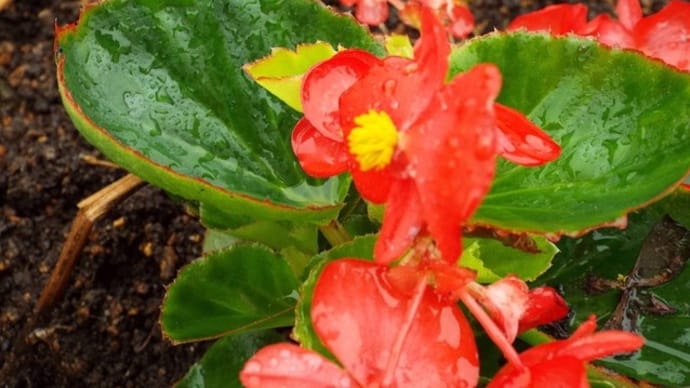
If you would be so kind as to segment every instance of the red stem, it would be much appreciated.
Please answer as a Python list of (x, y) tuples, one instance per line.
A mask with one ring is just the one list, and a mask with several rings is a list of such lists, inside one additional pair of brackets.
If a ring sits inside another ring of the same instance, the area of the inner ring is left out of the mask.
[(522, 370), (524, 367), (516, 351), (508, 341), (500, 329), (496, 325), (494, 321), (469, 293), (464, 287), (459, 293), (459, 297), (460, 299), (470, 311), (484, 329), (487, 334), (502, 352), (505, 358), (515, 367)]

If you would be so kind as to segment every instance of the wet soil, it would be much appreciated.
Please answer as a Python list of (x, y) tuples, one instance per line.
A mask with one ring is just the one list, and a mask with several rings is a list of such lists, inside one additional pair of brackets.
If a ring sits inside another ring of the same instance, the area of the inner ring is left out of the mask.
[[(199, 255), (203, 231), (196, 218), (186, 213), (184, 207), (154, 187), (146, 186), (122, 203), (95, 225), (74, 271), (66, 294), (53, 311), (32, 333), (29, 347), (6, 381), (0, 381), (0, 387), (168, 387), (182, 377), (188, 368), (204, 352), (205, 344), (171, 346), (162, 336), (158, 321), (160, 304), (167, 284), (171, 282), (179, 268)], [(103, 157), (82, 139), (65, 114), (56, 87), (52, 49), (54, 20), (64, 23), (76, 20), (81, 1), (16, 1), (0, 13), (0, 366), (4, 363), (21, 327), (27, 319), (58, 255), (80, 200), (124, 175), (124, 171), (98, 162)], [(531, 0), (472, 0), (472, 6), (479, 30), (484, 32), (503, 27), (516, 14), (536, 9), (550, 2)], [(612, 6), (608, 2), (590, 1), (593, 12), (610, 11)], [(389, 26), (397, 28), (397, 21), (393, 15)]]

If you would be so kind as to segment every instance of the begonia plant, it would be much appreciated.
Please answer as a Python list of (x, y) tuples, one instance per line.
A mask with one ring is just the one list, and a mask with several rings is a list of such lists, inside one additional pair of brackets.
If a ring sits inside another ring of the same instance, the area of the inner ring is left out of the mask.
[[(66, 110), (85, 137), (115, 162), (149, 182), (187, 201), (207, 228), (203, 256), (182, 270), (168, 289), (161, 316), (162, 332), (174, 343), (219, 339), (178, 385), (182, 387), (425, 387), (486, 385), (493, 387), (582, 387), (594, 383), (636, 387), (639, 381), (670, 385), (690, 384), (690, 347), (684, 334), (655, 327), (690, 327), (690, 306), (678, 299), (690, 276), (683, 265), (689, 256), (690, 194), (679, 187), (690, 170), (690, 96), (688, 3), (674, 0), (657, 14), (644, 17), (636, 0), (619, 0), (616, 20), (604, 15), (587, 22), (583, 5), (555, 5), (517, 18), (507, 29), (454, 44), (449, 34), (462, 37), (474, 30), (466, 6), (454, 1), (343, 1), (363, 24), (384, 23), (391, 3), (421, 34), (414, 44), (399, 36), (373, 36), (353, 18), (310, 0), (222, 0), (210, 2), (112, 0), (84, 9), (78, 23), (57, 27), (56, 56), (59, 86)], [(668, 372), (669, 362), (688, 374)]]

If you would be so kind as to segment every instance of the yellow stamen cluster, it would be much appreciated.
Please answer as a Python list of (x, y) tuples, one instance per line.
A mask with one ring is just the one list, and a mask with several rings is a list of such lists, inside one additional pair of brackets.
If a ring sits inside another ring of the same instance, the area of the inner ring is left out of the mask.
[(370, 109), (368, 112), (357, 117), (353, 120), (357, 126), (351, 131), (347, 139), (350, 152), (355, 158), (359, 164), (362, 171), (368, 171), (373, 169), (380, 170), (386, 167), (391, 161), (398, 139), (398, 131), (388, 114), (382, 111), (378, 112)]

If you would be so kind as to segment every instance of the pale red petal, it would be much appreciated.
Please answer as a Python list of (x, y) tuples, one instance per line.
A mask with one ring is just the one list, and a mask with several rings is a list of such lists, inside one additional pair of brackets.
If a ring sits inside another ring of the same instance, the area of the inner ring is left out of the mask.
[(511, 22), (507, 28), (509, 30), (516, 30), (522, 28), (532, 31), (547, 31), (554, 35), (562, 35), (579, 30), (585, 26), (587, 22), (587, 6), (580, 4), (559, 4), (548, 6), (540, 10), (524, 14), (517, 17)]
[(657, 58), (684, 71), (690, 71), (690, 3), (674, 0), (658, 12), (643, 19), (635, 26), (633, 33), (637, 49), (641, 50), (646, 55)]
[(282, 343), (267, 346), (258, 351), (244, 366), (240, 374), (240, 379), (243, 385), (248, 388), (279, 388), (284, 387), (307, 388), (330, 388), (359, 387), (358, 383), (342, 369), (329, 360), (317, 353), (293, 344)]
[(365, 75), (371, 67), (381, 61), (369, 53), (362, 50), (350, 49), (338, 53), (331, 58), (315, 66), (305, 75), (302, 88), (301, 99), (305, 116), (314, 127), (325, 136), (335, 141), (342, 141), (344, 136), (340, 127), (339, 99), (345, 90)]
[(495, 104), (496, 123), (498, 130), (498, 143), (500, 155), (511, 162), (527, 166), (537, 166), (556, 159), (560, 154), (561, 149), (559, 145), (550, 138), (548, 134), (543, 131), (520, 112), (501, 104)]
[[(320, 338), (339, 360), (347, 371), (362, 385), (369, 386), (380, 383), (387, 368), (396, 339), (406, 320), (411, 301), (410, 297), (396, 290), (387, 280), (387, 267), (352, 259), (341, 259), (330, 263), (325, 267), (315, 287), (311, 314), (315, 329)], [(391, 386), (438, 387), (453, 385), (475, 386), (478, 379), (478, 360), (472, 330), (456, 304), (444, 304), (427, 286), (424, 291), (418, 308), (402, 346)]]
[(452, 22), (450, 29), (453, 35), (459, 38), (464, 38), (474, 31), (474, 18), (469, 8), (465, 6), (461, 5), (453, 5), (449, 15)]
[(385, 22), (388, 17), (389, 10), (387, 0), (360, 0), (355, 13), (356, 19), (363, 23), (370, 25), (377, 25)]
[(518, 331), (519, 322), (526, 309), (528, 301), (528, 288), (525, 282), (516, 277), (511, 275), (504, 278), (486, 287), (484, 295), (485, 299), (481, 301), (489, 314), (502, 330), (508, 342), (512, 343), (516, 338)]
[(569, 310), (566, 302), (558, 292), (549, 287), (539, 287), (530, 290), (525, 310), (520, 320), (519, 324), (518, 333), (520, 333), (535, 327), (562, 319), (568, 314)]
[(633, 30), (636, 24), (641, 20), (643, 15), (639, 0), (618, 0), (616, 7), (616, 11), (618, 18), (620, 22), (625, 28), (629, 30)]
[(591, 36), (595, 38), (601, 43), (609, 47), (624, 48), (634, 48), (635, 44), (631, 31), (627, 29), (619, 22), (613, 19), (607, 14), (601, 14), (588, 23), (586, 27), (576, 31), (580, 35), (587, 36)]
[(440, 249), (444, 259), (450, 263), (455, 263), (459, 257), (461, 246), (460, 232), (462, 226), (475, 210), (490, 187), (494, 172), (497, 149), (495, 139), (495, 121), (493, 109), (493, 100), (500, 89), (501, 79), (498, 69), (494, 65), (484, 64), (475, 67), (468, 72), (457, 76), (432, 103), (431, 107), (405, 135), (401, 146), (409, 161), (409, 173), (417, 184), (423, 207), (423, 215), (428, 229)]
[(382, 225), (376, 244), (374, 254), (377, 263), (388, 264), (397, 259), (402, 253), (408, 249), (423, 227), (422, 216), (422, 209), (414, 182), (410, 179), (400, 179), (395, 182), (391, 188), (393, 194), (387, 202)]
[(309, 176), (324, 178), (340, 174), (346, 171), (348, 166), (349, 156), (345, 143), (332, 140), (323, 135), (303, 117), (296, 125), (292, 133), (291, 140), (293, 150), (301, 166)]

